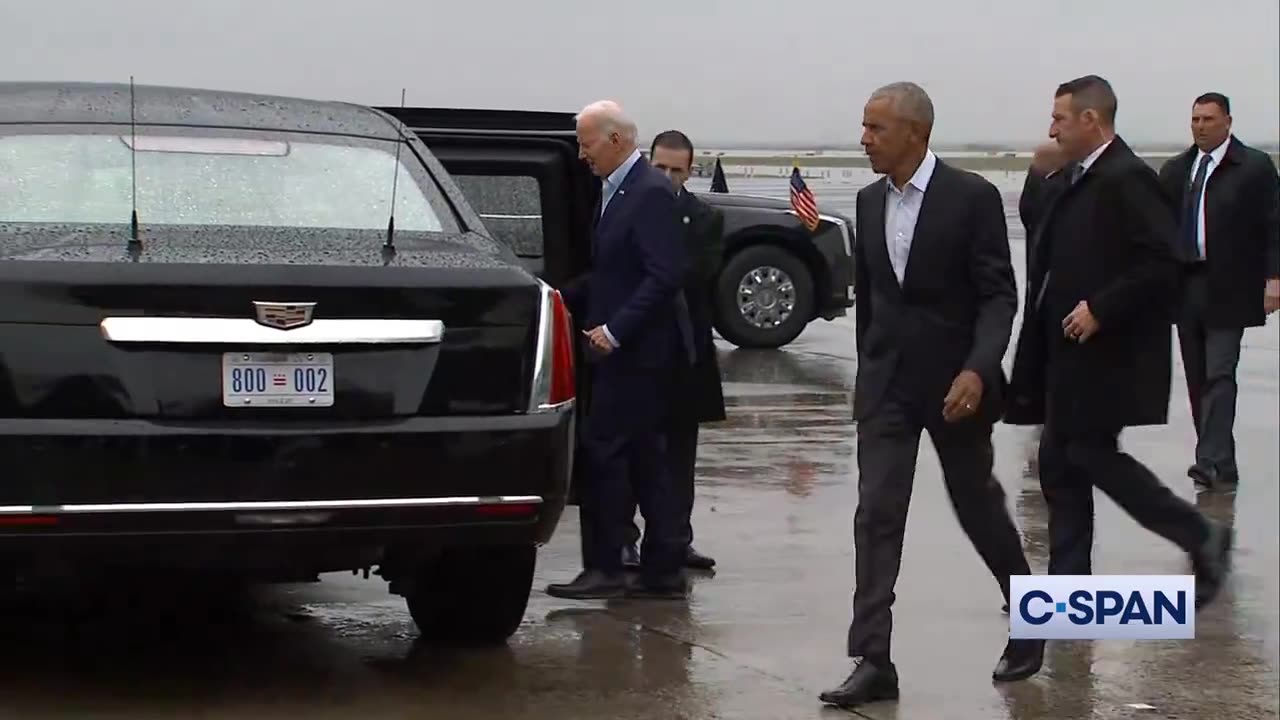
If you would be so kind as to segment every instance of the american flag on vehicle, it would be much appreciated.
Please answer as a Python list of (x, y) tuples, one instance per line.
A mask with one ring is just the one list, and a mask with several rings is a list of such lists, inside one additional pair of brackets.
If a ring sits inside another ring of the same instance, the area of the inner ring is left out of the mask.
[(801, 176), (799, 168), (794, 166), (790, 181), (790, 200), (791, 206), (807, 229), (812, 232), (819, 226), (819, 215), (816, 200)]

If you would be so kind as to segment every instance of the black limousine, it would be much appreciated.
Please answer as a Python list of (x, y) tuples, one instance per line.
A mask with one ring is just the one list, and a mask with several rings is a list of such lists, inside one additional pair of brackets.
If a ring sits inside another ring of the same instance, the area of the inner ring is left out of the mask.
[[(550, 538), (566, 505), (573, 465), (576, 390), (586, 370), (555, 284), (582, 271), (586, 258), (573, 227), (550, 228), (555, 260), (532, 274), (506, 243), (493, 240), (459, 186), (418, 136), (385, 112), (356, 105), (203, 90), (107, 84), (0, 83), (0, 454), (0, 574), (25, 581), (76, 581), (114, 571), (195, 572), (261, 582), (311, 581), (327, 571), (373, 571), (403, 597), (424, 638), (445, 642), (502, 642), (520, 625), (529, 596), (538, 546)], [(483, 157), (492, 163), (528, 159), (520, 141), (494, 136)], [(566, 206), (565, 221), (591, 210)]]

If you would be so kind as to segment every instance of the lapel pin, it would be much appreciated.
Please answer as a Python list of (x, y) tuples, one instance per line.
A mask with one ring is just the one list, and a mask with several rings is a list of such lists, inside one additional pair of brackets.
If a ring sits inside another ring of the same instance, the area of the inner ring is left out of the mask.
[(689, 224), (690, 220), (689, 216), (683, 216), (682, 220), (684, 224)]

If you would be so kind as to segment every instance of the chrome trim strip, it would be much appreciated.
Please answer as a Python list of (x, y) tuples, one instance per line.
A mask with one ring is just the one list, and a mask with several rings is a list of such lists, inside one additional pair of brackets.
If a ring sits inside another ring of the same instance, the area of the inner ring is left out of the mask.
[(445, 325), (438, 320), (396, 319), (318, 319), (303, 327), (285, 330), (265, 326), (249, 318), (171, 317), (117, 317), (105, 317), (100, 323), (101, 334), (110, 342), (133, 343), (250, 345), (349, 344), (412, 344), (441, 342)]
[(100, 504), (76, 504), (40, 506), (26, 505), (0, 506), (0, 516), (143, 513), (164, 512), (284, 511), (343, 509), (415, 508), (436, 507), (463, 507), (496, 505), (539, 504), (545, 502), (541, 495), (504, 495), (500, 496), (474, 496), (332, 500), (215, 502), (108, 503)]
[(551, 362), (553, 323), (552, 313), (554, 306), (551, 296), (552, 289), (550, 285), (539, 279), (540, 294), (538, 326), (533, 373), (531, 378), (529, 412), (542, 412), (551, 391), (551, 374), (549, 366)]
[(562, 412), (572, 410), (576, 402), (576, 398), (572, 398), (561, 402), (553, 404), (539, 404), (536, 411), (540, 413), (553, 412)]
[(540, 219), (544, 216), (540, 214), (509, 214), (487, 213), (479, 213), (480, 217), (488, 219), (506, 219), (521, 220)]

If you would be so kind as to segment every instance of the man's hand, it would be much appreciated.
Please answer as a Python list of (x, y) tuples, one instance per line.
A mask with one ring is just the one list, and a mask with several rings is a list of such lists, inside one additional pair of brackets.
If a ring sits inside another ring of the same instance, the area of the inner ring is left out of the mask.
[(1265, 313), (1270, 314), (1280, 309), (1280, 278), (1272, 278), (1267, 281), (1264, 299)]
[(1100, 325), (1092, 313), (1086, 301), (1081, 301), (1069, 315), (1065, 317), (1062, 324), (1065, 337), (1076, 342), (1083, 343), (1098, 331)]
[(971, 416), (976, 413), (980, 404), (984, 387), (983, 381), (977, 373), (971, 370), (964, 370), (957, 375), (944, 401), (943, 415), (946, 422), (956, 422)]
[(614, 347), (606, 335), (602, 326), (598, 326), (589, 330), (582, 331), (584, 335), (588, 338), (591, 348), (596, 351), (607, 355), (613, 351)]

